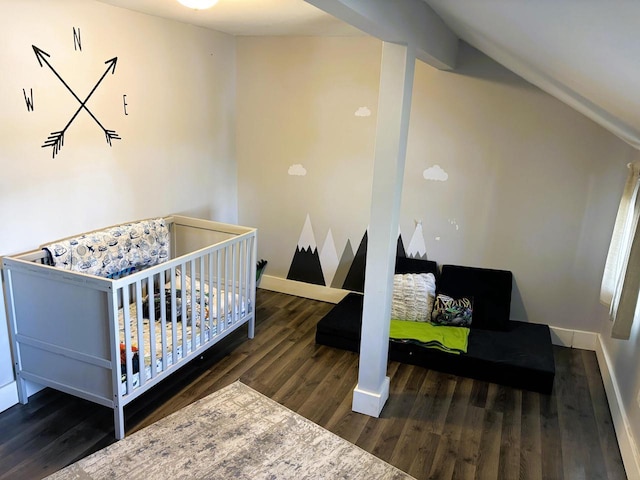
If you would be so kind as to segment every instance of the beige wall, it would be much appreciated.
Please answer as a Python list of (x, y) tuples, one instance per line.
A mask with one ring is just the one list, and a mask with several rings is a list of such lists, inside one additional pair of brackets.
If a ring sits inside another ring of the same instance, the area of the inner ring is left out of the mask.
[[(55, 239), (125, 221), (180, 212), (230, 222), (237, 221), (237, 186), (235, 156), (235, 38), (222, 34), (137, 13), (88, 0), (0, 0), (0, 88), (3, 103), (0, 112), (0, 226), (0, 256), (27, 250)], [(115, 74), (107, 75), (86, 105), (106, 128), (115, 130), (122, 138), (109, 147), (101, 130), (85, 111), (81, 111), (66, 132), (64, 145), (54, 160), (50, 148), (40, 148), (51, 132), (62, 129), (80, 105), (47, 66), (39, 67), (32, 44), (47, 52), (52, 66), (82, 100), (86, 97), (105, 71), (105, 61), (118, 56)], [(0, 387), (13, 379), (3, 307), (0, 320)], [(22, 89), (33, 90), (34, 112), (27, 111)], [(73, 27), (79, 28), (82, 50), (74, 50)], [(128, 115), (124, 116), (123, 95), (126, 95)]]
[[(0, 221), (5, 227), (0, 234), (3, 254), (35, 246), (40, 242), (121, 221), (173, 212), (191, 212), (230, 221), (236, 220), (235, 122), (235, 39), (230, 36), (89, 1), (72, 0), (38, 1), (33, 0), (11, 1), (0, 1), (0, 39), (4, 74), (0, 80), (4, 101), (0, 119), (0, 129), (3, 170), (0, 180)], [(68, 85), (84, 100), (106, 69), (104, 62), (118, 56), (115, 73), (106, 76), (86, 105), (106, 128), (116, 130), (122, 138), (109, 147), (100, 127), (82, 110), (67, 131), (61, 152), (52, 160), (51, 149), (40, 147), (50, 133), (64, 126), (80, 105), (49, 69), (38, 65), (32, 44), (51, 54), (48, 60)], [(22, 89), (33, 90), (35, 111), (27, 111)], [(81, 29), (82, 51), (74, 50), (73, 27)], [(128, 115), (124, 116), (123, 95), (126, 99)]]
[[(461, 48), (457, 73), (445, 73), (419, 63), (416, 70), (402, 209), (402, 232), (410, 231), (413, 219), (422, 220), (428, 256), (439, 262), (507, 269), (513, 271), (515, 283), (511, 318), (581, 330), (598, 331), (603, 310), (598, 301), (601, 276), (626, 164), (634, 153), (630, 147), (585, 117), (501, 67), (469, 46)], [(425, 181), (422, 172), (436, 163), (448, 173), (448, 181)]]
[[(239, 188), (239, 214), (242, 221), (259, 228), (259, 255), (269, 260), (268, 275), (286, 277), (306, 216), (310, 214), (317, 243), (322, 246), (330, 228), (339, 254), (348, 238), (357, 244), (367, 228), (370, 203), (376, 108), (380, 66), (381, 42), (367, 37), (339, 38), (302, 37), (292, 38), (265, 38), (248, 37), (237, 39), (238, 62), (237, 145)], [(306, 171), (306, 175), (289, 175), (289, 167), (300, 164)], [(360, 107), (367, 107), (372, 113), (370, 117), (354, 115)]]
[[(509, 269), (515, 274), (512, 317), (572, 329), (598, 331), (604, 311), (598, 302), (599, 282), (621, 187), (624, 182), (624, 166), (632, 154), (631, 148), (602, 128), (469, 47), (462, 47), (457, 73), (440, 72), (419, 62), (416, 69), (400, 226), (406, 247), (418, 221), (422, 221), (427, 256), (441, 264), (450, 263)], [(355, 250), (368, 224), (381, 44), (370, 38), (244, 38), (238, 40), (238, 118), (239, 222), (259, 226), (259, 255), (269, 260), (268, 275), (286, 277), (307, 213), (311, 221), (319, 251), (330, 228), (339, 256), (348, 238)], [(447, 181), (424, 180), (423, 171), (438, 163), (448, 174)], [(288, 176), (287, 169), (294, 164), (303, 164), (306, 176)], [(353, 115), (363, 105), (373, 112), (368, 118)]]

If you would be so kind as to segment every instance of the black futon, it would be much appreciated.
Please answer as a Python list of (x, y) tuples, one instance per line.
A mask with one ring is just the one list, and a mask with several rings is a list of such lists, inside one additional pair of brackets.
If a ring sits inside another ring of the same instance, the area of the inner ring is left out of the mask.
[[(437, 291), (453, 297), (473, 297), (473, 319), (469, 336), (467, 352), (457, 355), (411, 343), (390, 341), (388, 359), (421, 366), (448, 373), (544, 393), (551, 393), (555, 374), (555, 366), (549, 327), (545, 325), (509, 320), (511, 298), (512, 274), (508, 271), (449, 265), (443, 265), (441, 274), (437, 275), (437, 266), (434, 262), (398, 257), (396, 264), (396, 273), (409, 273), (432, 272), (436, 277)], [(362, 321), (363, 295), (352, 291), (317, 324), (316, 343), (357, 352), (360, 347), (360, 334)]]

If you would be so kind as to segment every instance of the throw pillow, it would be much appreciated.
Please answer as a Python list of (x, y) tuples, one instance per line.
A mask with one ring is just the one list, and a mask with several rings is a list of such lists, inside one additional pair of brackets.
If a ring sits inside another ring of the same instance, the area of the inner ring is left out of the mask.
[(431, 322), (438, 325), (456, 326), (463, 327), (471, 327), (473, 307), (471, 298), (463, 297), (459, 299), (455, 299), (444, 294), (439, 293), (435, 299), (433, 311), (431, 317)]
[(391, 310), (391, 318), (401, 320), (427, 322), (431, 320), (431, 313), (435, 296), (435, 276), (431, 273), (421, 273), (419, 274), (398, 274), (394, 275), (394, 281)]

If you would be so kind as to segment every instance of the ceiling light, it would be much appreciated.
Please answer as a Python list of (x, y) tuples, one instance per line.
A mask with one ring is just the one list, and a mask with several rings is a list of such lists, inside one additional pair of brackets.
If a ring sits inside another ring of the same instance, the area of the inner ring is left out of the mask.
[(178, 0), (178, 2), (187, 7), (198, 10), (207, 9), (215, 5), (219, 0)]

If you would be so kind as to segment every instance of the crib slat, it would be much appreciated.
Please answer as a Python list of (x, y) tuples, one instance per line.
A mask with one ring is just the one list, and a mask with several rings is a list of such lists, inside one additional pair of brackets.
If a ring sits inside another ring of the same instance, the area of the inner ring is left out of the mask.
[(167, 333), (166, 331), (168, 322), (166, 308), (166, 288), (165, 290), (166, 280), (165, 275), (166, 271), (162, 270), (159, 274), (160, 278), (159, 280), (160, 296), (160, 307), (161, 315), (160, 319), (161, 327), (161, 344), (162, 350), (161, 355), (163, 372), (168, 368), (168, 362)]
[(244, 308), (245, 315), (249, 315), (250, 304), (251, 278), (252, 278), (251, 255), (251, 249), (250, 242), (247, 240), (244, 241), (246, 250), (245, 255), (246, 259), (245, 270), (246, 274), (245, 283), (245, 291), (242, 297), (241, 301)]
[(150, 378), (155, 378), (157, 374), (156, 347), (157, 341), (156, 342), (155, 321), (155, 290), (154, 275), (147, 277), (147, 292), (149, 315), (148, 322), (149, 320), (149, 331), (150, 363)]
[(146, 381), (145, 366), (145, 357), (146, 349), (144, 335), (144, 328), (142, 306), (142, 295), (141, 280), (135, 280), (134, 288), (136, 307), (138, 346), (139, 381), (139, 385), (143, 387)]
[(124, 340), (120, 347), (124, 347), (125, 353), (126, 394), (130, 394), (133, 390), (133, 375), (132, 358), (131, 343), (130, 312), (128, 307), (129, 303), (129, 293), (128, 286), (120, 289), (122, 293), (123, 314), (124, 332)]
[(237, 305), (236, 308), (240, 310), (239, 314), (244, 317), (243, 305), (245, 305), (244, 299), (248, 290), (247, 287), (248, 274), (247, 269), (248, 264), (247, 260), (247, 256), (248, 250), (246, 241), (241, 241), (241, 250), (240, 261), (241, 265), (240, 272), (241, 278), (239, 282)]
[(233, 247), (233, 256), (232, 279), (232, 288), (229, 292), (228, 298), (229, 306), (229, 310), (232, 316), (232, 322), (233, 324), (237, 323), (237, 319), (238, 313), (235, 307), (235, 303), (236, 295), (238, 289), (239, 273), (238, 267), (239, 255), (239, 243), (235, 243)]
[(249, 243), (246, 239), (243, 241), (244, 247), (244, 274), (243, 291), (241, 296), (239, 300), (239, 308), (241, 308), (243, 312), (243, 316), (248, 314), (248, 304), (247, 300), (249, 292), (250, 277), (251, 273), (250, 264), (250, 254)]
[(215, 334), (214, 327), (214, 318), (216, 314), (213, 310), (214, 302), (214, 258), (215, 260), (214, 254), (210, 253), (208, 255), (209, 262), (208, 275), (208, 279), (207, 279), (209, 287), (207, 292), (208, 296), (209, 313), (208, 318), (209, 335), (210, 341)]
[(239, 319), (243, 316), (242, 307), (242, 300), (244, 292), (245, 270), (245, 261), (244, 254), (245, 250), (243, 241), (238, 244), (238, 282), (236, 286), (235, 293), (233, 300), (234, 310), (238, 311), (237, 312), (237, 318)]
[(180, 263), (181, 293), (181, 312), (182, 334), (182, 358), (186, 357), (187, 351), (187, 325), (188, 321), (187, 314), (187, 303), (186, 299), (187, 285), (186, 287), (187, 266), (186, 262)]
[[(248, 337), (253, 340), (255, 332), (255, 311), (256, 281), (257, 263), (256, 265), (257, 257), (257, 243), (255, 235), (250, 236), (250, 263), (249, 267), (251, 272), (250, 277), (250, 291), (248, 297), (246, 306), (247, 310), (252, 309), (251, 315), (249, 319), (248, 328)], [(250, 304), (248, 303), (250, 298)]]
[(238, 313), (235, 307), (235, 301), (236, 279), (237, 259), (238, 255), (237, 252), (239, 245), (238, 243), (235, 243), (232, 248), (232, 276), (231, 287), (228, 293), (228, 303), (227, 310), (230, 310), (232, 318), (232, 324), (237, 324), (237, 315)]
[(231, 251), (232, 247), (230, 246), (226, 249), (227, 253), (226, 258), (224, 280), (225, 278), (225, 285), (223, 291), (223, 295), (221, 295), (221, 300), (223, 304), (223, 315), (225, 330), (229, 324), (230, 316), (229, 318), (228, 299), (228, 294), (230, 287), (231, 278), (230, 274), (231, 270), (232, 255)]
[(188, 323), (191, 327), (191, 350), (192, 352), (196, 350), (196, 344), (197, 334), (196, 330), (197, 316), (197, 296), (196, 292), (197, 274), (195, 265), (195, 260), (191, 260), (189, 264), (189, 268), (191, 281), (190, 304), (191, 312), (191, 316)]
[(200, 269), (199, 273), (200, 285), (200, 323), (199, 321), (200, 344), (202, 347), (205, 343), (205, 334), (207, 318), (208, 317), (206, 308), (205, 307), (205, 301), (208, 289), (207, 286), (205, 274), (205, 256), (200, 256)]
[(172, 357), (174, 366), (178, 360), (178, 354), (177, 325), (177, 313), (176, 290), (176, 267), (172, 266), (170, 273), (171, 297), (171, 317), (172, 339)]
[(220, 335), (224, 329), (224, 323), (221, 316), (221, 295), (223, 294), (221, 278), (221, 265), (224, 260), (223, 255), (224, 249), (216, 251), (217, 260), (216, 271), (216, 288), (217, 296), (215, 317), (216, 315), (216, 334)]
[(246, 250), (245, 247), (244, 242), (239, 242), (239, 254), (238, 277), (238, 283), (236, 287), (236, 295), (234, 298), (234, 308), (237, 309), (239, 318), (243, 317), (242, 304), (242, 300), (244, 293), (244, 284), (246, 277), (246, 263), (245, 254)]
[(235, 253), (235, 245), (229, 245), (229, 251), (227, 269), (225, 276), (226, 280), (227, 280), (225, 289), (224, 302), (224, 310), (223, 314), (226, 321), (226, 328), (228, 329), (232, 324), (233, 319), (229, 304), (229, 293), (233, 288), (233, 281), (234, 277), (233, 268)]

